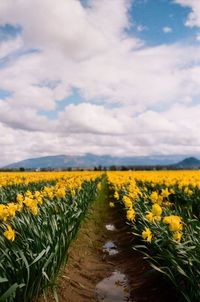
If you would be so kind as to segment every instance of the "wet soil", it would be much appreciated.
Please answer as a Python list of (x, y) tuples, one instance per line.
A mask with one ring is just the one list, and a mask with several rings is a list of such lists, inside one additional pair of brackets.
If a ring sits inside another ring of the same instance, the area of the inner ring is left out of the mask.
[[(125, 223), (124, 214), (122, 210), (118, 208), (109, 208), (107, 200), (103, 196), (95, 202), (89, 211), (80, 228), (76, 239), (72, 244), (69, 250), (69, 256), (67, 264), (60, 274), (57, 291), (60, 302), (80, 302), (97, 301), (118, 302), (122, 301), (145, 302), (163, 302), (174, 301), (178, 302), (178, 298), (174, 290), (158, 273), (154, 272), (145, 261), (140, 253), (136, 252), (131, 248), (134, 238), (130, 231), (129, 227)], [(55, 301), (50, 293), (46, 301)]]

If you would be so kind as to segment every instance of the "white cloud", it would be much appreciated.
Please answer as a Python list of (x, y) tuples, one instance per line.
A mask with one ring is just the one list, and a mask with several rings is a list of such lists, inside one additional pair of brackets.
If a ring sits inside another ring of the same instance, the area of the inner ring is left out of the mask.
[(113, 6), (112, 1), (102, 0), (101, 2), (94, 0), (90, 0), (90, 8), (84, 9), (79, 1), (69, 0), (68, 1), (62, 0), (57, 1), (56, 6), (54, 0), (33, 0), (2, 0), (0, 6), (2, 23), (12, 23), (20, 25), (23, 29), (22, 36), (27, 46), (42, 49), (49, 48), (62, 51), (65, 55), (76, 59), (85, 58), (106, 50), (108, 46), (116, 43), (116, 36), (123, 36), (124, 28), (129, 26), (129, 22), (126, 14), (130, 4), (130, 0), (116, 0)]
[(137, 25), (136, 29), (138, 29), (136, 30), (140, 32), (148, 30), (148, 27), (140, 24), (138, 25)]
[(65, 111), (59, 114), (60, 127), (64, 132), (79, 133), (90, 133), (110, 135), (120, 134), (124, 133), (123, 125), (117, 117), (114, 112), (110, 110), (106, 110), (103, 106), (99, 106), (85, 103), (81, 103), (83, 104), (75, 105), (71, 104), (71, 105), (65, 107)]
[(23, 41), (20, 37), (16, 37), (18, 38), (8, 40), (6, 41), (0, 41), (0, 59), (1, 59), (15, 52), (21, 48), (23, 47)]
[(171, 27), (165, 26), (167, 27), (163, 27), (163, 29), (162, 29), (164, 33), (171, 33), (173, 31)]
[(185, 25), (189, 27), (193, 27), (195, 26), (200, 27), (200, 1), (198, 0), (175, 0), (174, 2), (181, 5), (186, 7), (190, 7), (191, 8), (191, 12), (188, 15), (187, 19), (185, 23)]
[[(9, 23), (21, 26), (22, 30), (18, 37), (12, 40), (5, 41), (0, 44), (0, 57), (4, 58), (12, 53), (23, 52), (20, 56), (11, 57), (0, 70), (0, 89), (12, 92), (5, 100), (0, 100), (0, 134), (7, 133), (8, 141), (1, 137), (2, 163), (34, 156), (53, 154), (94, 152), (98, 154), (109, 153), (117, 155), (200, 152), (200, 142), (198, 116), (200, 109), (194, 102), (200, 95), (200, 47), (184, 44), (162, 45), (150, 47), (136, 37), (127, 35), (125, 29), (131, 25), (128, 11), (131, 1), (127, 0), (106, 1), (90, 0), (87, 8), (83, 7), (79, 1), (69, 0), (60, 0), (56, 2), (52, 0), (0, 0), (1, 24)], [(71, 95), (74, 88), (78, 89), (85, 102), (76, 105), (68, 103), (60, 113), (56, 112), (59, 101)], [(40, 111), (55, 112), (54, 120), (40, 114)], [(186, 1), (176, 0), (181, 4), (187, 5)], [(29, 52), (33, 48), (38, 51)]]

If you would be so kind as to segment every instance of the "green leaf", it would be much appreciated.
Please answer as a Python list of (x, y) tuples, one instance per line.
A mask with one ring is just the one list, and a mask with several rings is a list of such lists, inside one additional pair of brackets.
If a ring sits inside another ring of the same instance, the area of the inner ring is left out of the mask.
[(44, 254), (46, 253), (46, 249), (44, 249), (35, 259), (30, 265), (31, 266), (32, 265), (41, 259)]
[(18, 284), (17, 283), (13, 284), (0, 298), (0, 301), (4, 301), (8, 298), (14, 293), (15, 293), (17, 288), (18, 288)]
[(8, 279), (6, 278), (0, 277), (0, 283), (8, 282)]
[(59, 302), (59, 300), (57, 292), (55, 286), (53, 289), (53, 294), (56, 302)]

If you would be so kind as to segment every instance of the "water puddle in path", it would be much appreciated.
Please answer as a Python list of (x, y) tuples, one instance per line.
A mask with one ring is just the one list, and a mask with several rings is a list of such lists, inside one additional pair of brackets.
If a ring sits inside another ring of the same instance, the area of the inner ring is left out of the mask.
[(96, 301), (115, 302), (130, 301), (129, 289), (128, 287), (127, 280), (125, 275), (118, 271), (114, 271), (110, 277), (104, 279), (100, 282), (97, 285), (95, 291), (95, 298), (98, 300)]
[(115, 231), (116, 229), (114, 225), (112, 224), (106, 224), (105, 226), (108, 231)]
[(104, 244), (103, 248), (103, 252), (109, 254), (110, 256), (118, 254), (119, 252), (116, 245), (115, 245), (113, 241), (108, 241)]

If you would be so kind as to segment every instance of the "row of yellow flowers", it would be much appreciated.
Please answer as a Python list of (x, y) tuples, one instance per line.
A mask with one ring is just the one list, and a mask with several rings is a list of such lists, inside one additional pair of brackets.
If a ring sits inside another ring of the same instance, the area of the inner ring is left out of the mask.
[[(38, 182), (44, 180), (53, 180), (57, 179), (59, 181), (54, 185), (45, 186), (41, 191), (32, 191), (28, 190), (23, 193), (18, 193), (15, 201), (9, 202), (6, 204), (0, 204), (0, 222), (4, 222), (7, 228), (4, 233), (4, 236), (9, 240), (14, 241), (15, 237), (15, 232), (12, 228), (7, 222), (12, 219), (16, 216), (17, 212), (21, 212), (25, 208), (29, 210), (33, 215), (37, 215), (39, 210), (39, 205), (42, 205), (45, 199), (51, 200), (55, 198), (65, 198), (66, 194), (69, 190), (73, 198), (78, 193), (81, 188), (84, 181), (88, 181), (96, 178), (99, 173), (97, 172), (75, 172), (59, 173), (47, 172), (42, 174), (38, 173), (30, 173), (26, 174), (26, 184), (29, 184), (31, 182)], [(22, 173), (14, 173), (14, 175), (10, 173), (11, 174), (6, 174), (7, 184), (16, 183), (17, 185), (19, 177), (21, 183), (22, 178), (24, 177)]]
[[(0, 190), (1, 195), (0, 214), (0, 301), (7, 301), (11, 302), (18, 301), (37, 301), (39, 295), (43, 292), (46, 296), (48, 291), (48, 287), (51, 287), (56, 299), (57, 299), (56, 290), (57, 277), (59, 270), (67, 261), (67, 251), (71, 242), (76, 235), (80, 224), (90, 204), (96, 199), (102, 178), (100, 172), (74, 172), (58, 173), (50, 172), (45, 174), (43, 179), (39, 173), (29, 174), (26, 184), (16, 184), (17, 179), (14, 186), (3, 186)], [(19, 178), (23, 177), (24, 173), (20, 173)], [(13, 177), (11, 172), (9, 177)]]
[[(142, 251), (152, 268), (168, 277), (187, 302), (193, 302), (200, 301), (200, 280), (199, 257), (200, 243), (199, 239), (200, 235), (200, 224), (199, 220), (200, 214), (200, 171), (152, 171), (150, 172), (108, 172), (108, 178), (109, 188), (113, 198), (110, 204), (113, 208), (118, 203), (123, 205), (126, 214), (126, 218), (136, 239), (133, 248)], [(140, 242), (138, 246), (138, 238)]]
[[(36, 183), (42, 181), (49, 181), (59, 179), (63, 177), (66, 177), (66, 173), (68, 172), (0, 172), (0, 187), (8, 186), (13, 185), (27, 185), (31, 183)], [(75, 173), (77, 172), (72, 172)]]
[(84, 177), (88, 175), (97, 175), (97, 173), (95, 172), (82, 171), (64, 172), (60, 171), (62, 172), (0, 172), (0, 187), (4, 187), (12, 185), (27, 185), (31, 183), (36, 183), (44, 181), (51, 182), (49, 181), (64, 179), (67, 177), (80, 177), (78, 176)]
[[(177, 188), (181, 193), (191, 199), (194, 190), (200, 190), (200, 171), (161, 171), (157, 172), (155, 171), (141, 172), (108, 172), (108, 183), (112, 189), (115, 200), (122, 200), (126, 209), (126, 216), (128, 221), (134, 222), (137, 212), (136, 214), (135, 206), (138, 200), (143, 200), (148, 206), (148, 211), (143, 213), (145, 220), (149, 223), (154, 223), (154, 224), (162, 222), (163, 224), (167, 225), (174, 239), (178, 242), (180, 242), (182, 236), (183, 222), (182, 218), (174, 212), (174, 207), (169, 198), (176, 195), (175, 188)], [(150, 227), (145, 227), (141, 234), (141, 235), (146, 241), (151, 242), (153, 237), (151, 232)], [(114, 206), (113, 202), (111, 202), (110, 206)], [(168, 212), (172, 214), (169, 215), (165, 214)]]

